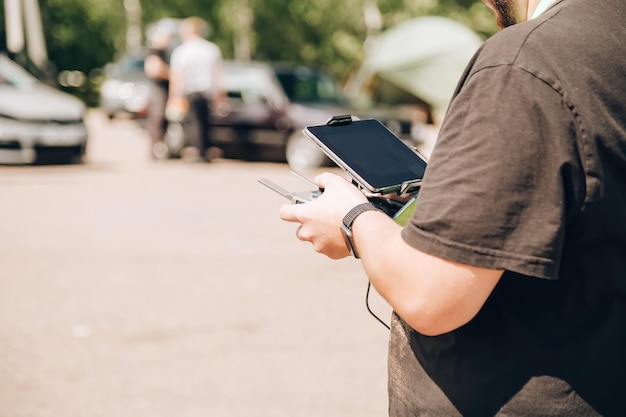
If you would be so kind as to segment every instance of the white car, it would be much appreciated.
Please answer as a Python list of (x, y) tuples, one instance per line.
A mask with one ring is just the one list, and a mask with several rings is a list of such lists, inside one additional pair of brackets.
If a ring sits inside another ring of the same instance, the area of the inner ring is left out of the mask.
[(149, 81), (144, 72), (144, 67), (145, 51), (132, 54), (126, 54), (117, 62), (108, 64), (105, 68), (105, 78), (100, 89), (100, 108), (112, 119), (117, 115), (126, 114), (138, 119), (146, 118), (148, 113), (150, 88)]
[(88, 134), (84, 121), (85, 105), (79, 99), (40, 82), (8, 57), (0, 54), (0, 164), (29, 164), (43, 162), (80, 162), (85, 152)]

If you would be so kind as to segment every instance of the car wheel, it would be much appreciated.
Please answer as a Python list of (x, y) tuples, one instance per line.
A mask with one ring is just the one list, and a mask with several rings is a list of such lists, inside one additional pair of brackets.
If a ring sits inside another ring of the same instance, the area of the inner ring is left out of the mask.
[(301, 131), (295, 131), (289, 138), (286, 145), (286, 161), (292, 170), (299, 171), (321, 167), (328, 164), (329, 160), (323, 152), (312, 140), (307, 137)]
[[(28, 162), (40, 165), (67, 164), (82, 164), (84, 161), (84, 147), (74, 147), (66, 147), (50, 148), (38, 147), (32, 154), (32, 160)], [(26, 160), (29, 160), (28, 156)]]

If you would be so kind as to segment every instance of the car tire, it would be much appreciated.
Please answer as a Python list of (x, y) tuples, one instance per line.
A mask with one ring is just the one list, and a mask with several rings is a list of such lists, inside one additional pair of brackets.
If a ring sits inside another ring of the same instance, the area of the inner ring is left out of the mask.
[(84, 162), (84, 147), (59, 147), (57, 148), (38, 148), (34, 151), (32, 160), (26, 163), (33, 163), (37, 165), (54, 165), (61, 164), (65, 165), (80, 164)]
[(318, 146), (309, 138), (300, 131), (298, 130), (293, 133), (289, 138), (286, 145), (286, 160), (291, 169), (295, 171), (305, 171), (303, 170), (318, 168), (329, 164), (329, 159)]

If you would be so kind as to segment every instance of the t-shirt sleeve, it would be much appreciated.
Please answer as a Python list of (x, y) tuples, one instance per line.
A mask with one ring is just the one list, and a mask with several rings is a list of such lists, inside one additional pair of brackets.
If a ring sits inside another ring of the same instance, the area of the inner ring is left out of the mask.
[(402, 232), (404, 240), (413, 247), (436, 256), (465, 264), (494, 269), (501, 269), (539, 278), (556, 279), (562, 250), (569, 188), (580, 179), (580, 166), (574, 132), (575, 124), (571, 109), (565, 103), (557, 85), (552, 84), (523, 69), (508, 65), (500, 65), (479, 70), (468, 77), (451, 103), (428, 166), (412, 218)]

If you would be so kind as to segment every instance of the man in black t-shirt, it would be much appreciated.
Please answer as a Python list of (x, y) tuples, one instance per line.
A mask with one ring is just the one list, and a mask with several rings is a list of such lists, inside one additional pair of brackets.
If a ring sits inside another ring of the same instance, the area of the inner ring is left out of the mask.
[[(340, 177), (325, 172), (315, 180), (325, 193), (311, 203), (281, 207), (283, 220), (301, 223), (296, 235), (333, 259), (349, 255), (345, 239), (349, 236), (361, 259), (369, 280), (394, 309), (389, 356), (390, 416), (626, 416), (626, 364), (626, 162), (626, 3), (622, 0), (508, 0), (485, 0), (505, 29), (487, 41), (470, 62), (453, 97), (425, 175), (412, 218), (403, 229), (368, 204), (361, 192)], [(340, 231), (341, 219), (352, 231), (344, 237)]]
[(168, 155), (168, 149), (164, 141), (165, 133), (167, 129), (167, 121), (165, 115), (166, 104), (168, 99), (169, 82), (170, 72), (169, 68), (170, 56), (173, 46), (173, 34), (171, 29), (163, 25), (154, 26), (149, 34), (149, 51), (144, 63), (144, 70), (146, 75), (151, 81), (150, 85), (148, 118), (147, 123), (147, 128), (152, 141), (151, 146), (152, 156), (157, 159), (165, 159)]

